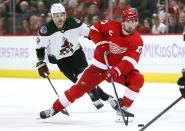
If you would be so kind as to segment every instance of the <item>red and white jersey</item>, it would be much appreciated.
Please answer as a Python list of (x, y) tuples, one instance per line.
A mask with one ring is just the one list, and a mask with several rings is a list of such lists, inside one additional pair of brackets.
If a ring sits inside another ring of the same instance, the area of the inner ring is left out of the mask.
[[(122, 72), (127, 73), (134, 69), (138, 62), (142, 51), (143, 43), (141, 37), (137, 31), (135, 31), (131, 34), (127, 35), (123, 35), (122, 30), (122, 26), (120, 22), (113, 20), (105, 20), (103, 21), (99, 21), (94, 23), (90, 30), (89, 36), (96, 45), (96, 47), (103, 44), (109, 44), (109, 48), (110, 52), (108, 55), (108, 61), (110, 66), (114, 66), (121, 76)], [(102, 69), (107, 69), (103, 56), (100, 56), (98, 50), (95, 49), (94, 56), (94, 60), (92, 64)]]

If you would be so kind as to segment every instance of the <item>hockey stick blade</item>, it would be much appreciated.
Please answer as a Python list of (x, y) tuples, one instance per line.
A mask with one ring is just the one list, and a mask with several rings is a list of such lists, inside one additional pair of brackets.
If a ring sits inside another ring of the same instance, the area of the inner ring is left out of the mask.
[(66, 115), (69, 116), (69, 113), (65, 110), (61, 110), (61, 114), (62, 113)]
[(139, 131), (143, 131), (153, 123), (165, 113), (176, 104), (182, 99), (183, 99), (183, 96), (181, 96), (177, 99), (166, 108), (155, 117), (142, 127)]

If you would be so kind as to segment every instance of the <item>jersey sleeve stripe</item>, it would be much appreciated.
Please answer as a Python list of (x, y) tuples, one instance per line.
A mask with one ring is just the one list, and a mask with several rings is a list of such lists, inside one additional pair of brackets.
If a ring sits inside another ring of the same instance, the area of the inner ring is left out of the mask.
[[(92, 64), (101, 69), (106, 70), (107, 70), (107, 66), (104, 64), (93, 58), (92, 60)], [(109, 67), (112, 68), (112, 66)]]
[(116, 67), (114, 68), (117, 72), (119, 77), (121, 74), (121, 70), (120, 72), (119, 68)]
[(109, 41), (101, 41), (96, 43), (96, 47), (104, 44), (111, 44), (113, 42)]
[(129, 62), (133, 65), (134, 68), (137, 64), (136, 60), (135, 60), (132, 58), (128, 56), (124, 56), (122, 60), (125, 60)]
[(96, 31), (99, 32), (99, 30), (92, 25), (90, 28), (91, 29)]

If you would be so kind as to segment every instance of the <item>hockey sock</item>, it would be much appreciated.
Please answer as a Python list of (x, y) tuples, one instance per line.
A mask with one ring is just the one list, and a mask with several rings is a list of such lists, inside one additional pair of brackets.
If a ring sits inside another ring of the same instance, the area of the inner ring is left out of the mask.
[(64, 107), (60, 102), (58, 98), (54, 103), (53, 105), (53, 109), (57, 112), (58, 112), (64, 109)]

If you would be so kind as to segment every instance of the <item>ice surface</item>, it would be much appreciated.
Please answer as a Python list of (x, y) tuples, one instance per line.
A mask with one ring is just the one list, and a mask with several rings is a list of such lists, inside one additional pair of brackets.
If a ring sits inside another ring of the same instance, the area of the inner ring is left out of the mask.
[[(107, 102), (103, 102), (104, 106), (101, 110), (97, 110), (93, 105), (88, 95), (85, 95), (70, 106), (67, 109), (70, 114), (69, 117), (59, 113), (55, 116), (49, 119), (43, 120), (35, 120), (39, 115), (39, 111), (50, 108), (57, 97), (54, 92), (47, 79), (20, 79), (0, 78), (0, 131), (138, 131), (140, 128), (136, 125), (141, 124), (145, 124), (152, 119), (159, 113), (177, 99), (180, 95), (178, 88), (176, 84), (162, 83), (145, 83), (140, 93), (135, 102), (130, 109), (135, 115), (133, 122), (126, 126), (122, 123), (116, 123), (117, 118), (116, 114)], [(145, 131), (175, 131), (179, 130), (184, 131), (185, 129), (185, 103), (184, 99), (179, 102), (150, 126)], [(64, 90), (69, 88), (73, 84), (67, 80), (52, 80), (53, 84), (60, 95)], [(107, 93), (114, 95), (112, 85), (108, 83), (104, 82), (100, 85)], [(124, 87), (120, 85), (116, 84), (116, 86), (119, 96), (122, 96), (124, 93)]]

